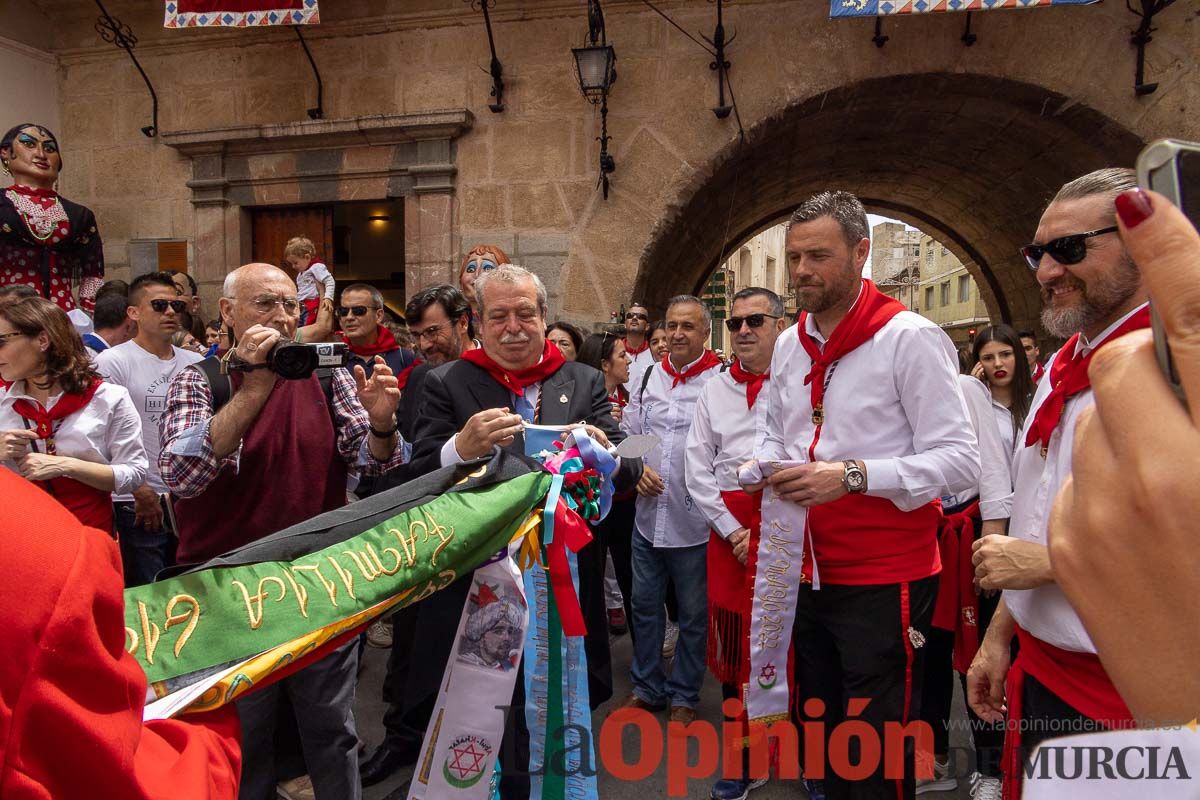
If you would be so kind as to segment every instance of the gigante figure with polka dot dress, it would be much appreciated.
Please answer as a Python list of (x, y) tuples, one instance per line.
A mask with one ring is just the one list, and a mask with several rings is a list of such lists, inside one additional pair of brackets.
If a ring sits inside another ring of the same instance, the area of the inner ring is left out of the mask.
[(10, 129), (0, 141), (0, 166), (13, 180), (12, 185), (0, 191), (0, 285), (27, 284), (68, 312), (77, 305), (73, 287), (77, 288), (78, 305), (90, 311), (97, 290), (103, 282), (104, 268), (102, 244), (92, 210), (59, 196), (54, 189), (63, 164), (56, 136), (41, 125), (25, 123)]

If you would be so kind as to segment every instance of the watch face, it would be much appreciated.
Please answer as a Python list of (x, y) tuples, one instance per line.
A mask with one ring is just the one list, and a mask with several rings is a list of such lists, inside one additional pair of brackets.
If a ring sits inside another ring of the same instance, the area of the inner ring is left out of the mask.
[(848, 482), (851, 489), (860, 489), (863, 484), (863, 475), (859, 472), (851, 472), (848, 477)]

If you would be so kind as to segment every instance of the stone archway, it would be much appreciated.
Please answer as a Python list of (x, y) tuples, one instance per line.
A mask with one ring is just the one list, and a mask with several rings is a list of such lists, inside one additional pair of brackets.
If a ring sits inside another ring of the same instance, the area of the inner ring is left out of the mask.
[(913, 223), (941, 239), (972, 272), (992, 313), (1018, 326), (1036, 326), (1040, 304), (1035, 282), (1016, 252), (1031, 236), (1044, 203), (1064, 182), (1098, 167), (1133, 163), (1143, 141), (1101, 113), (1042, 87), (989, 76), (938, 73), (870, 79), (807, 98), (756, 124), (742, 143), (733, 142), (683, 189), (671, 215), (660, 221), (639, 265), (634, 294), (657, 311), (672, 294), (699, 291), (725, 251), (796, 206), (805, 196), (830, 187), (855, 192), (870, 208)]

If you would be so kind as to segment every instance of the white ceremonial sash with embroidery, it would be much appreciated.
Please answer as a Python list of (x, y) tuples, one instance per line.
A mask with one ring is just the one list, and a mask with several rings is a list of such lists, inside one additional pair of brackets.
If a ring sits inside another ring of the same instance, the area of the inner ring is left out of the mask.
[(496, 706), (507, 708), (511, 701), (530, 618), (521, 574), (513, 557), (519, 544), (514, 544), (490, 562), (474, 570), (471, 591), (459, 621), (453, 655), (447, 664), (438, 698), (408, 795), (409, 800), (453, 798), (464, 800), (486, 800), (492, 796), (492, 782), (505, 724), (505, 712)]
[[(781, 499), (769, 485), (762, 488), (761, 529), (758, 547), (752, 604), (749, 648), (750, 666), (746, 697), (746, 712), (749, 720), (768, 722), (787, 718), (789, 713), (789, 691), (788, 658), (802, 572), (807, 532), (807, 508)], [(739, 473), (739, 480), (744, 486), (758, 483), (777, 471), (800, 465), (803, 461), (755, 461)]]

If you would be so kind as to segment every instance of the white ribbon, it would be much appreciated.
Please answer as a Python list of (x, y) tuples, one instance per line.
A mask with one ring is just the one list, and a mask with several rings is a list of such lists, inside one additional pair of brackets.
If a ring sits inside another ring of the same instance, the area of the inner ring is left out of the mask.
[[(767, 722), (787, 718), (789, 711), (788, 654), (791, 641), (806, 544), (811, 548), (807, 528), (807, 509), (792, 502), (782, 500), (768, 484), (762, 489), (761, 524), (752, 602), (749, 650), (750, 667), (746, 698), (748, 720)], [(775, 472), (805, 463), (797, 461), (755, 461), (743, 468), (738, 479), (745, 486), (759, 483)], [(813, 563), (814, 585), (816, 581), (815, 559)]]
[(410, 789), (409, 800), (453, 798), (457, 800), (486, 800), (492, 796), (491, 781), (504, 732), (505, 712), (495, 706), (510, 706), (529, 621), (529, 613), (521, 575), (513, 556), (518, 546), (514, 544), (492, 561), (474, 570), (471, 591), (458, 624), (453, 656), (446, 667), (440, 691)]

